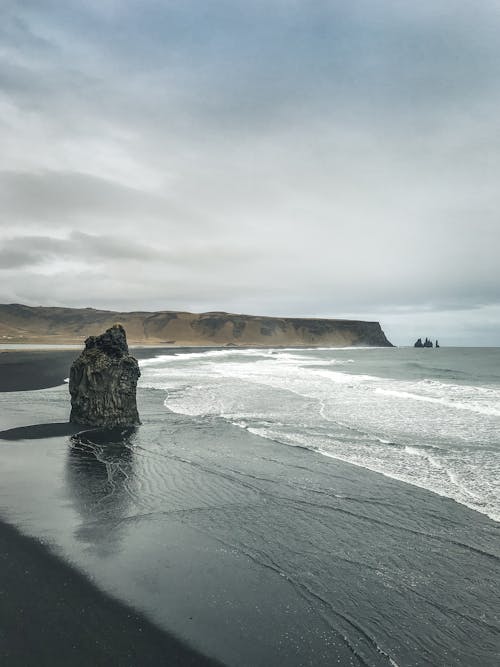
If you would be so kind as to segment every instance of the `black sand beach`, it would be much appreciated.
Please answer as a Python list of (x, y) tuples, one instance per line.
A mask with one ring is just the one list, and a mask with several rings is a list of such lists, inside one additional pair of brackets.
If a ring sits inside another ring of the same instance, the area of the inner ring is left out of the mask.
[(191, 650), (178, 640), (158, 628), (143, 616), (101, 592), (81, 574), (48, 551), (40, 542), (22, 535), (15, 528), (0, 522), (0, 664), (5, 665), (34, 666), (73, 665), (131, 666), (144, 665), (180, 665), (207, 666), (219, 663)]
[(57, 350), (53, 351), (41, 350), (20, 351), (16, 350), (0, 350), (0, 392), (36, 390), (56, 386), (62, 382), (68, 375), (69, 369), (73, 360), (78, 354), (78, 350)]
[[(0, 463), (2, 471), (1, 515), (33, 540), (4, 525), (1, 531), (5, 581), (1, 607), (8, 632), (2, 635), (4, 664), (202, 664), (208, 655), (234, 667), (283, 664), (292, 666), (369, 665), (461, 665), (469, 667), (497, 665), (500, 637), (496, 590), (500, 573), (499, 534), (497, 523), (446, 498), (300, 447), (287, 447), (214, 419), (174, 414), (164, 408), (164, 391), (140, 388), (138, 398), (143, 425), (133, 434), (113, 439), (90, 434), (75, 438), (62, 432), (69, 409), (67, 386), (38, 391), (0, 393), (0, 438)], [(31, 614), (21, 647), (13, 618)], [(80, 609), (97, 621), (79, 624)], [(191, 654), (173, 636), (200, 652)], [(30, 663), (30, 656), (39, 650), (42, 658)], [(69, 658), (76, 640), (78, 659)], [(144, 631), (145, 643), (134, 639)], [(39, 540), (51, 546), (50, 554)]]

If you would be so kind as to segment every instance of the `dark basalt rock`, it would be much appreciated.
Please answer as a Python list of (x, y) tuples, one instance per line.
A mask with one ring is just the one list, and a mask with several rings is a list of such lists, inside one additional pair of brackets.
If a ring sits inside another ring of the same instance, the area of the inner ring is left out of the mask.
[(99, 336), (91, 336), (85, 340), (85, 348), (79, 357), (73, 362), (70, 372), (69, 390), (71, 395), (71, 408), (70, 422), (90, 426), (114, 427), (119, 426), (131, 426), (140, 424), (136, 401), (136, 389), (140, 372), (137, 360), (129, 354), (125, 330), (121, 325), (116, 324)]
[[(433, 344), (431, 340), (426, 337), (424, 343), (420, 337), (414, 344), (414, 348), (432, 348)], [(437, 340), (436, 342), (436, 346), (438, 347)]]

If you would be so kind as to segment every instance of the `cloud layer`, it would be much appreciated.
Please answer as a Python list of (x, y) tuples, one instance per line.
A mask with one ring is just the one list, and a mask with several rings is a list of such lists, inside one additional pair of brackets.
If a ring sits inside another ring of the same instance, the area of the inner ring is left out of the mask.
[(428, 1), (413, 5), (393, 1), (309, 2), (282, 0), (246, 2), (71, 1), (29, 0), (22, 3), (6, 1), (2, 7), (0, 85), (0, 202), (0, 302), (142, 309), (230, 310), (263, 314), (379, 318), (395, 342), (405, 343), (419, 335), (434, 335), (452, 343), (497, 344), (500, 325), (499, 248), (500, 86), (500, 10), (497, 2)]

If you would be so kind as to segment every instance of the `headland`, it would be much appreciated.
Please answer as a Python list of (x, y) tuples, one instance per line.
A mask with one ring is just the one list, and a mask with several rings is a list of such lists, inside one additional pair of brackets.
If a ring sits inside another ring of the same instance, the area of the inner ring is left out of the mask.
[(82, 344), (89, 335), (97, 335), (117, 322), (124, 325), (130, 345), (212, 346), (305, 347), (391, 346), (379, 323), (357, 320), (314, 318), (273, 317), (215, 312), (197, 314), (181, 311), (137, 312), (119, 312), (86, 308), (33, 307), (20, 304), (0, 304), (0, 342), (8, 343), (71, 344)]

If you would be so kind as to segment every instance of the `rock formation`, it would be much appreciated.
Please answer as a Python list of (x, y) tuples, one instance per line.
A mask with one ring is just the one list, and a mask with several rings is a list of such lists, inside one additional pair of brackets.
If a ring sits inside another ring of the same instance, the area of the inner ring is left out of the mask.
[[(426, 337), (424, 342), (423, 343), (421, 338), (418, 338), (414, 345), (415, 348), (432, 348), (433, 344), (431, 340)], [(436, 343), (437, 345), (437, 340)]]
[(85, 348), (79, 357), (71, 365), (69, 388), (72, 408), (70, 418), (71, 422), (84, 425), (110, 427), (139, 425), (140, 421), (136, 401), (136, 388), (140, 372), (137, 360), (129, 354), (125, 330), (121, 325), (116, 324), (99, 336), (91, 336), (85, 340)]

